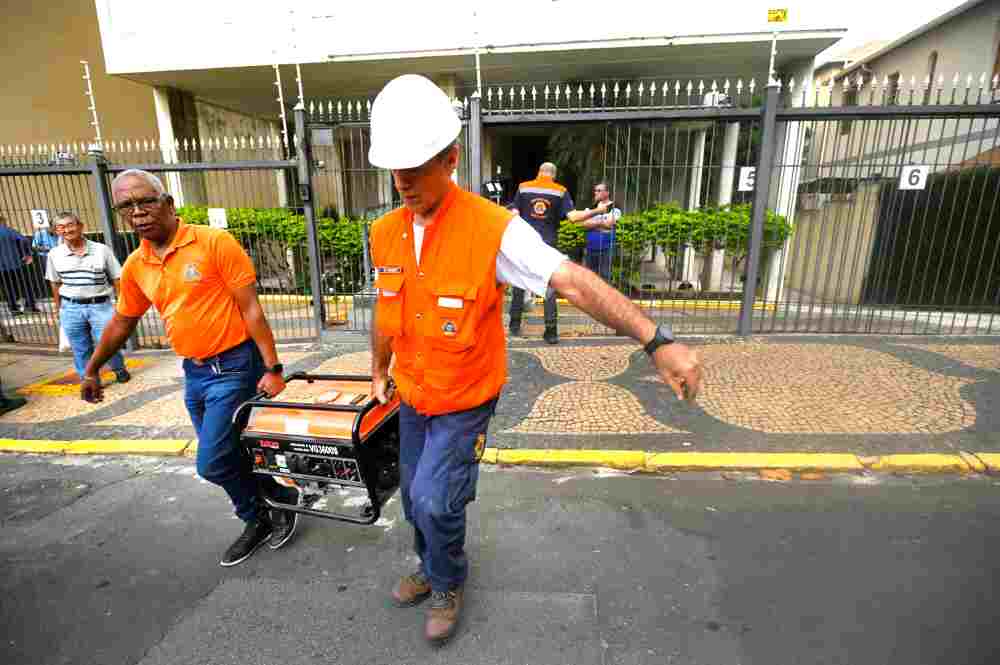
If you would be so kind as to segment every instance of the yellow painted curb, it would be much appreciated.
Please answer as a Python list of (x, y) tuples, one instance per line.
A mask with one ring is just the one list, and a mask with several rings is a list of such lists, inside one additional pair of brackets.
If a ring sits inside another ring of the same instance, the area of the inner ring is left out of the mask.
[(626, 470), (642, 470), (645, 465), (646, 453), (641, 451), (576, 450), (575, 450), (507, 449), (498, 451), (497, 464), (540, 466), (595, 466)]
[(959, 472), (965, 473), (973, 470), (961, 455), (954, 454), (921, 453), (923, 454), (901, 454), (887, 455), (864, 459), (865, 466), (873, 471), (919, 473)]
[(988, 470), (986, 464), (975, 454), (959, 451), (959, 454), (963, 460), (970, 468), (973, 472), (980, 473), (984, 473)]
[(0, 439), (0, 452), (64, 454), (119, 454), (142, 455), (167, 455), (176, 456), (181, 454), (189, 444), (190, 440), (70, 440), (66, 441), (48, 440), (24, 440)]
[(981, 461), (982, 461), (986, 468), (990, 472), (1000, 472), (1000, 453), (976, 453), (976, 457)]
[[(632, 299), (633, 303), (644, 309), (674, 309), (739, 310), (743, 304), (737, 301), (711, 300), (704, 299), (700, 300), (652, 300)], [(775, 311), (778, 307), (773, 303), (754, 302), (753, 310), (764, 311)], [(557, 298), (557, 304), (570, 305), (569, 301), (563, 298)], [(536, 297), (535, 304), (539, 305), (544, 303), (544, 299)]]
[(189, 444), (189, 440), (80, 440), (70, 442), (66, 452), (70, 454), (130, 454), (153, 455), (180, 455)]
[[(59, 380), (74, 372), (70, 369), (18, 389), (16, 393), (25, 395), (62, 396), (79, 394), (80, 388), (79, 383), (63, 384), (55, 384), (51, 382)], [(126, 367), (132, 371), (152, 362), (147, 358), (127, 358)], [(115, 376), (112, 370), (104, 370), (100, 376), (103, 384), (112, 384)], [(67, 358), (67, 367), (72, 367), (72, 358)]]
[(4, 452), (23, 453), (40, 453), (63, 454), (71, 441), (35, 440), (0, 439), (0, 451)]
[[(855, 472), (866, 470), (901, 473), (969, 473), (1000, 472), (1000, 453), (908, 454), (862, 457), (847, 453), (734, 453), (684, 452), (652, 453), (641, 451), (613, 450), (582, 450), (508, 449), (486, 448), (481, 462), (488, 464), (546, 467), (578, 466), (611, 468), (620, 470), (658, 472), (692, 470), (769, 470)], [(181, 439), (119, 440), (34, 440), (0, 439), (0, 452), (17, 453), (194, 456), (198, 441)]]
[(649, 454), (646, 459), (645, 468), (650, 471), (730, 469), (735, 470), (779, 469), (802, 470), (859, 471), (864, 468), (855, 454), (818, 453), (734, 453), (672, 452), (670, 453)]

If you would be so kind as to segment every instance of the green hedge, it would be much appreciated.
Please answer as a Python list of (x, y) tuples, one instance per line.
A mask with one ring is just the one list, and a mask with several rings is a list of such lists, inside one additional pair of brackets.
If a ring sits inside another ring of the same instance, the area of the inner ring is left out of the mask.
[[(320, 249), (336, 256), (336, 268), (331, 275), (324, 274), (324, 281), (329, 283), (329, 288), (339, 292), (352, 292), (358, 289), (364, 281), (363, 262), (363, 220), (345, 217), (336, 218), (322, 217), (317, 220)], [(285, 208), (226, 208), (228, 230), (242, 242), (255, 238), (273, 240), (291, 248), (305, 247), (306, 235), (305, 217)], [(189, 224), (209, 225), (208, 208), (201, 206), (184, 206), (177, 209), (177, 214)], [(301, 268), (297, 265), (298, 281), (297, 288), (309, 292), (309, 273), (308, 252), (300, 252)]]
[[(616, 226), (616, 242), (620, 253), (629, 254), (644, 251), (651, 246), (657, 246), (670, 256), (677, 253), (682, 245), (690, 243), (700, 251), (707, 252), (714, 248), (724, 248), (739, 256), (746, 254), (750, 229), (751, 206), (747, 203), (719, 208), (709, 207), (688, 211), (672, 203), (658, 204), (645, 210), (621, 216)], [(764, 247), (780, 247), (791, 234), (792, 228), (785, 217), (768, 210), (766, 214), (764, 233)], [(577, 251), (585, 246), (585, 231), (579, 225), (563, 220), (559, 230), (559, 248), (566, 253)]]

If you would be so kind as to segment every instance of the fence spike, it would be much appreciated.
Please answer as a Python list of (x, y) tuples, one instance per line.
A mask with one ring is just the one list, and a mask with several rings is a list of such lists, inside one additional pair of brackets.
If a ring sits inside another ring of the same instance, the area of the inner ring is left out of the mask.
[(561, 93), (561, 86), (557, 84), (557, 85), (554, 86), (554, 96), (555, 104), (558, 105)]
[(967, 83), (966, 87), (970, 89), (973, 85), (973, 77), (971, 73), (967, 75)]
[(577, 93), (578, 101), (578, 105), (582, 105), (583, 101), (583, 97), (584, 91), (581, 83), (578, 87)]
[(981, 88), (985, 86), (987, 75), (984, 71), (980, 76), (979, 83)]
[(643, 82), (640, 81), (640, 82), (637, 89), (638, 97), (640, 103), (644, 94), (645, 90)]
[(632, 87), (630, 82), (626, 84), (625, 93), (625, 97), (626, 103), (631, 103), (631, 99)]
[(607, 91), (607, 87), (605, 82), (602, 81), (600, 90), (601, 92), (602, 102), (602, 106), (604, 105)]
[(546, 84), (544, 89), (543, 92), (544, 98), (544, 102), (547, 106), (550, 93), (550, 88), (548, 84)]
[(743, 87), (743, 83), (742, 79), (738, 79), (737, 81), (736, 88), (737, 95), (740, 96), (742, 95)]
[(524, 106), (526, 102), (527, 92), (526, 88), (522, 85), (520, 89), (520, 94), (521, 102), (522, 106)]
[(687, 93), (689, 97), (692, 93), (693, 89), (693, 82), (689, 80), (688, 84), (687, 85)]
[(620, 87), (618, 82), (616, 80), (613, 90), (614, 98), (615, 96), (616, 100), (620, 93)]
[(537, 89), (535, 85), (532, 85), (531, 92), (531, 97), (534, 105), (537, 97)]
[(710, 91), (713, 92), (717, 92), (718, 90), (718, 86), (716, 80), (713, 79), (710, 87)]
[(730, 89), (730, 80), (726, 79), (723, 86), (723, 92), (728, 96)]
[(699, 97), (703, 98), (705, 86), (703, 80), (699, 80), (698, 89)]
[(960, 78), (960, 74), (956, 72), (953, 79), (953, 87), (957, 88), (959, 86)]

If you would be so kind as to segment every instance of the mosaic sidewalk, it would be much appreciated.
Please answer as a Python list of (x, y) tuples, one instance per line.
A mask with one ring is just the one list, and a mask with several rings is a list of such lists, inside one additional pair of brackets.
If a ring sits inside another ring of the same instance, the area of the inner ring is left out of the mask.
[[(510, 378), (491, 428), (491, 446), (502, 448), (596, 449), (709, 452), (843, 452), (871, 455), (911, 452), (1000, 451), (1000, 342), (995, 338), (771, 338), (752, 341), (714, 340), (697, 343), (706, 365), (706, 385), (696, 404), (679, 403), (655, 374), (644, 354), (635, 345), (618, 338), (582, 340), (568, 339), (553, 347), (531, 338), (514, 340), (510, 349)], [(0, 418), (0, 438), (35, 439), (182, 439), (194, 436), (183, 403), (183, 382), (179, 359), (168, 355), (131, 358), (133, 381), (119, 386), (110, 378), (102, 404), (88, 404), (78, 399), (72, 374), (64, 372), (20, 389), (30, 404)], [(369, 356), (364, 344), (331, 346), (299, 345), (283, 347), (281, 355), (287, 369), (332, 373), (367, 373)], [(5, 363), (33, 362), (31, 356), (3, 357)], [(282, 397), (296, 399), (291, 389)]]

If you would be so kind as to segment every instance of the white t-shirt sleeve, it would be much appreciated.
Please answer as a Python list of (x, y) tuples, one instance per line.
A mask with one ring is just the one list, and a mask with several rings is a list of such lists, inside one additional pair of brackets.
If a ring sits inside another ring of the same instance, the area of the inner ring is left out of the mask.
[(112, 281), (120, 279), (122, 271), (121, 265), (110, 248), (105, 248), (105, 268), (109, 277)]
[(496, 262), (497, 281), (541, 295), (545, 293), (552, 275), (558, 267), (567, 257), (556, 249), (545, 243), (538, 232), (519, 216), (514, 216), (510, 221), (502, 237), (500, 249)]

